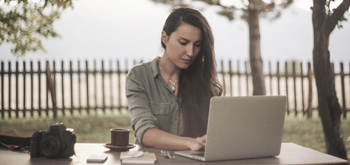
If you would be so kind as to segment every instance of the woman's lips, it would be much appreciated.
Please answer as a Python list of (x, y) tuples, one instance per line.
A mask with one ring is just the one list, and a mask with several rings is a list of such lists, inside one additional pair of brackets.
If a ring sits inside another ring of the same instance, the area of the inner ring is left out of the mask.
[(183, 62), (187, 64), (188, 64), (192, 61), (189, 59), (182, 59)]

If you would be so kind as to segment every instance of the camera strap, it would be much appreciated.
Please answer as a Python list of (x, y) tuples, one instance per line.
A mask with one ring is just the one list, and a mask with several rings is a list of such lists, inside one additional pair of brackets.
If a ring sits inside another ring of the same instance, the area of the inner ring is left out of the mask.
[(29, 149), (30, 144), (31, 140), (31, 137), (11, 136), (13, 135), (0, 135), (0, 146), (7, 148), (10, 150), (18, 150), (22, 148)]

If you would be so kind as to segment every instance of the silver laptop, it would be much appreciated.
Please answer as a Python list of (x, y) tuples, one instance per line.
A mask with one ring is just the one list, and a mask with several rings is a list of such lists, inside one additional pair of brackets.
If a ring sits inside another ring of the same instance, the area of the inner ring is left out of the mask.
[(203, 161), (213, 161), (237, 159), (257, 158), (277, 156), (280, 153), (284, 123), (286, 106), (286, 96), (248, 96), (246, 97), (213, 97), (210, 102), (209, 117), (208, 121), (207, 136), (205, 151), (192, 151), (188, 150), (184, 151), (175, 151), (175, 154)]

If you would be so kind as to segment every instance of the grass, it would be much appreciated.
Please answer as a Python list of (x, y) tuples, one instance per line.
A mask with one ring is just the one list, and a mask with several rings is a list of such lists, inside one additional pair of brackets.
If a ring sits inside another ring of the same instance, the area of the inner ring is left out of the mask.
[[(87, 142), (106, 143), (110, 142), (110, 128), (125, 128), (130, 129), (130, 142), (135, 142), (134, 132), (131, 128), (131, 121), (128, 112), (122, 112), (122, 113), (103, 115), (84, 115), (80, 116), (76, 115), (64, 117), (60, 117), (56, 119), (41, 117), (43, 118), (33, 117), (35, 118), (9, 119), (0, 119), (0, 134), (24, 136), (31, 136), (36, 130), (47, 130), (49, 126), (55, 123), (63, 123), (70, 128), (74, 128), (74, 131), (77, 136), (77, 142), (82, 143)], [(326, 150), (323, 133), (320, 119), (316, 113), (315, 113), (311, 119), (307, 119), (300, 115), (291, 114), (286, 117), (283, 136), (283, 142), (292, 142), (325, 153)], [(348, 154), (348, 159), (350, 156), (350, 119), (342, 119), (343, 138), (345, 143)]]
[(123, 128), (130, 129), (130, 142), (133, 142), (135, 140), (134, 136), (134, 132), (131, 128), (131, 122), (129, 114), (124, 112), (124, 113), (113, 114), (103, 115), (84, 115), (80, 116), (76, 115), (64, 117), (59, 117), (56, 119), (44, 117), (25, 118), (19, 119), (0, 119), (0, 134), (12, 135), (25, 136), (31, 136), (35, 131), (42, 130), (48, 130), (51, 124), (59, 123), (63, 123), (68, 127), (74, 129), (74, 133), (76, 134), (78, 143), (90, 142), (93, 143), (106, 143), (110, 142), (110, 129), (115, 128)]
[[(292, 114), (286, 117), (284, 128), (283, 138), (283, 142), (292, 142), (303, 146), (308, 147), (321, 152), (326, 153), (326, 147), (323, 132), (321, 120), (315, 112), (312, 119), (307, 119), (301, 115), (296, 115)], [(347, 156), (349, 160), (350, 156), (350, 121), (349, 116), (346, 120), (342, 118), (341, 125), (342, 130), (343, 134), (343, 138), (348, 156)]]

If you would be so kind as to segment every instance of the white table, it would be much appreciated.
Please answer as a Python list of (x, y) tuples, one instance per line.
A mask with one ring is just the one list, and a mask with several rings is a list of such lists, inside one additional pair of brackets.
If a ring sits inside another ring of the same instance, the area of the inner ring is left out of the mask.
[[(159, 153), (160, 149), (157, 149), (139, 146), (137, 145), (133, 150), (139, 150), (151, 152), (155, 152), (157, 159), (156, 164), (217, 164), (339, 164), (348, 163), (347, 160), (342, 159), (326, 154), (292, 143), (282, 143), (282, 146), (280, 155), (275, 157), (253, 159), (235, 160), (224, 161), (208, 162), (203, 162), (187, 158), (182, 157), (177, 155), (175, 159), (169, 159), (161, 157)], [(58, 159), (36, 158), (31, 159), (29, 152), (20, 152), (10, 151), (3, 148), (0, 149), (0, 165), (25, 165), (48, 164), (52, 165), (57, 164), (70, 164), (75, 165), (82, 164), (86, 164), (86, 158), (93, 154), (104, 154), (108, 155), (107, 161), (103, 163), (99, 163), (100, 165), (105, 164), (103, 165), (111, 164), (116, 165), (121, 164), (120, 159), (120, 152), (116, 151), (111, 151), (103, 146), (103, 143), (76, 143), (75, 146), (76, 155), (68, 159)]]

